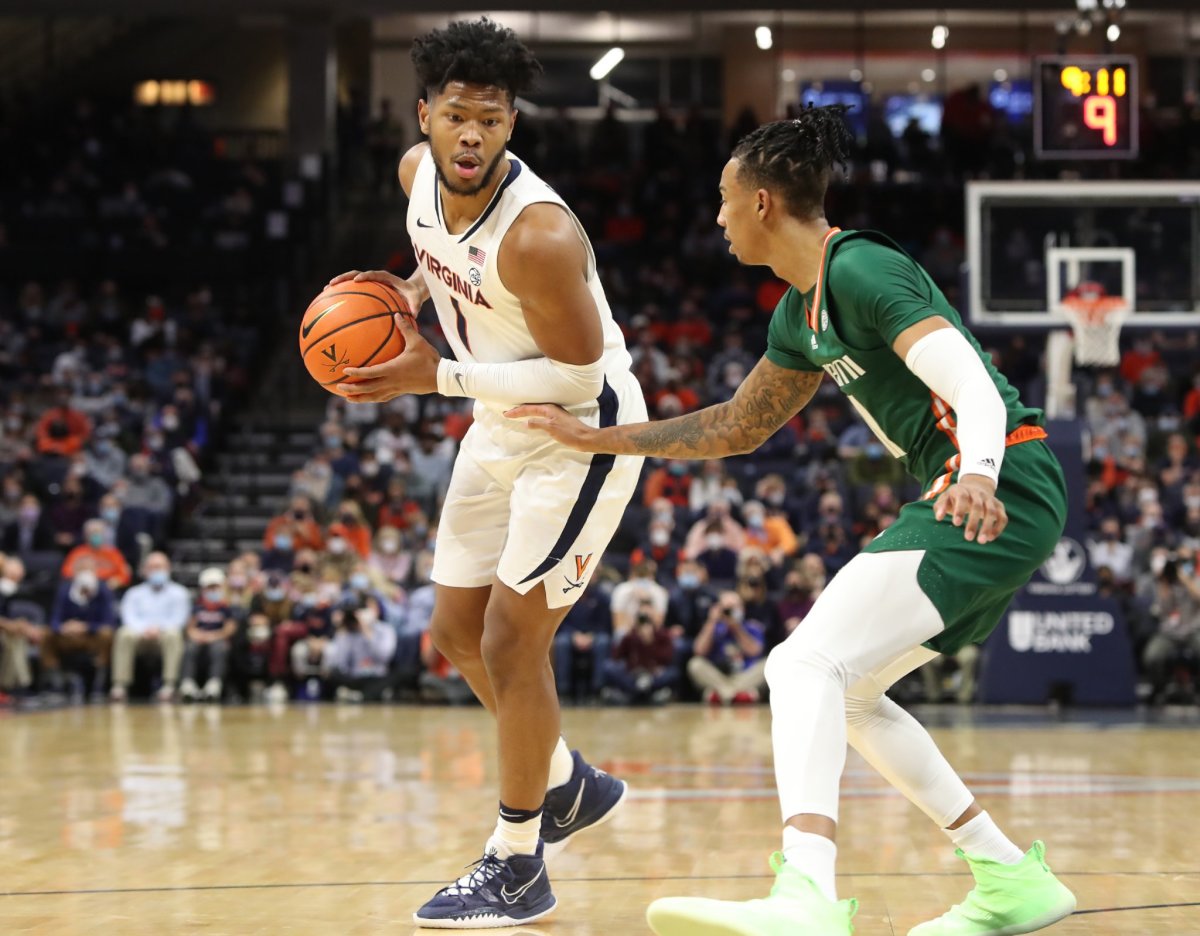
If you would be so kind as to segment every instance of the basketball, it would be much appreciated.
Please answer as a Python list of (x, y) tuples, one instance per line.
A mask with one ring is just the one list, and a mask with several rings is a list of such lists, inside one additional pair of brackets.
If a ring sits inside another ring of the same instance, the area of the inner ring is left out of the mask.
[(319, 294), (303, 314), (299, 332), (299, 346), (304, 363), (311, 376), (329, 392), (341, 395), (336, 387), (339, 382), (355, 382), (342, 376), (345, 368), (366, 366), (390, 360), (404, 350), (405, 342), (394, 320), (394, 313), (405, 312), (399, 295), (389, 287), (377, 281), (343, 282)]

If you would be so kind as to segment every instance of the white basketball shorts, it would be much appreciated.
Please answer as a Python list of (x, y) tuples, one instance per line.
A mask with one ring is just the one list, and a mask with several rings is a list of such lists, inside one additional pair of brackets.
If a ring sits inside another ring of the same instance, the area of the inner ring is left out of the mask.
[[(490, 585), (495, 577), (522, 595), (544, 581), (549, 609), (570, 606), (583, 592), (619, 524), (636, 487), (644, 458), (639, 456), (592, 455), (565, 448), (544, 434), (477, 404), (474, 422), (465, 436), (456, 459), (437, 532), (432, 577), (435, 583), (452, 587), (470, 588)], [(580, 419), (594, 427), (645, 421), (647, 412), (641, 389), (631, 373), (608, 380), (594, 406), (575, 410)]]

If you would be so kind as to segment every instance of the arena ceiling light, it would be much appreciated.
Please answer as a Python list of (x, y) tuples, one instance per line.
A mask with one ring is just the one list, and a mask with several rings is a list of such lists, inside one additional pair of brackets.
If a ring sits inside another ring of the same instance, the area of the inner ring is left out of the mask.
[(590, 69), (590, 77), (594, 80), (599, 81), (605, 78), (625, 56), (623, 48), (615, 45), (602, 55)]
[(762, 25), (755, 28), (755, 38), (758, 48), (765, 51), (771, 49), (773, 45), (773, 38), (772, 29), (768, 26)]
[(1116, 42), (1119, 38), (1121, 34), (1120, 26), (1116, 23), (1112, 23), (1107, 28), (1106, 35), (1108, 42)]
[(933, 48), (939, 50), (944, 48), (947, 42), (949, 34), (949, 27), (940, 24), (934, 26), (931, 37), (931, 43)]

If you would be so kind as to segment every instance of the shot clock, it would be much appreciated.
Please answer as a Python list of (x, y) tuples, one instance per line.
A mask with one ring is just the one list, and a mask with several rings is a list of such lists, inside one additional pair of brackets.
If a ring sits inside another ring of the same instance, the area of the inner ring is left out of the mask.
[(1042, 159), (1135, 159), (1138, 153), (1136, 59), (1128, 56), (1056, 56), (1038, 58), (1035, 62), (1035, 153)]

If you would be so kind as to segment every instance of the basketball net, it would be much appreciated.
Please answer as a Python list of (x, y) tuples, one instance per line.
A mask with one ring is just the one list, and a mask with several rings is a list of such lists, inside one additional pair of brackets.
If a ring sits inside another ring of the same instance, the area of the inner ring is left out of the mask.
[(1114, 366), (1120, 362), (1119, 336), (1123, 323), (1131, 311), (1124, 299), (1108, 295), (1102, 284), (1086, 281), (1080, 283), (1063, 298), (1059, 309), (1070, 323), (1074, 336), (1074, 357), (1077, 364), (1083, 366)]

